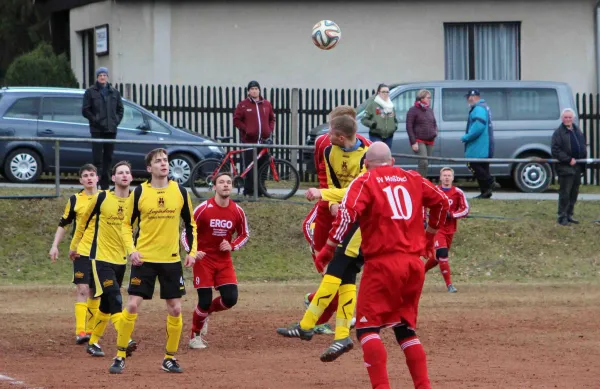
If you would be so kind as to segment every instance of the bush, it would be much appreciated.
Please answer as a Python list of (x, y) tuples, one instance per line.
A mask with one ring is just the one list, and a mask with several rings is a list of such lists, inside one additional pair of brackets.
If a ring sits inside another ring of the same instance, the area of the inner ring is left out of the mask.
[(62, 87), (78, 87), (78, 83), (67, 59), (65, 54), (57, 55), (54, 53), (52, 48), (48, 43), (44, 42), (38, 45), (34, 50), (18, 57), (10, 64), (5, 75), (4, 84), (10, 86), (39, 86)]

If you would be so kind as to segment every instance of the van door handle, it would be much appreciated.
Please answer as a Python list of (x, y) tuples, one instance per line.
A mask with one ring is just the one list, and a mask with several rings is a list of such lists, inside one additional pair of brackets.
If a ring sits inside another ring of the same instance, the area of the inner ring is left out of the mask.
[(46, 129), (42, 131), (42, 134), (47, 135), (53, 135), (54, 133), (55, 132), (49, 129)]

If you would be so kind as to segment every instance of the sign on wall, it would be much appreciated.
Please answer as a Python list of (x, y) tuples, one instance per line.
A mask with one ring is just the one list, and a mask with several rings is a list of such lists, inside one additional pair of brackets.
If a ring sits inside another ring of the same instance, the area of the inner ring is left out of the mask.
[(96, 56), (104, 56), (109, 54), (109, 28), (108, 24), (104, 24), (106, 25), (96, 26), (95, 28)]

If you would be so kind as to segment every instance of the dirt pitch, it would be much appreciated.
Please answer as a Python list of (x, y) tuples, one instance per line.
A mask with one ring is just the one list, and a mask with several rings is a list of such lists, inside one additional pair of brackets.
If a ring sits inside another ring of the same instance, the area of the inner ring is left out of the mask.
[[(72, 289), (65, 287), (0, 287), (0, 388), (117, 388), (232, 388), (370, 388), (359, 347), (332, 364), (320, 363), (318, 356), (332, 338), (319, 335), (310, 342), (280, 338), (275, 335), (275, 328), (299, 319), (302, 312), (302, 294), (312, 289), (313, 285), (253, 284), (242, 286), (238, 305), (234, 310), (215, 315), (210, 322), (208, 350), (189, 350), (186, 346), (194, 295), (188, 295), (184, 305), (184, 334), (181, 341), (179, 359), (186, 372), (180, 375), (171, 375), (160, 370), (163, 353), (166, 314), (159, 299), (144, 304), (133, 335), (141, 343), (137, 352), (129, 361), (122, 376), (109, 375), (107, 370), (114, 352), (114, 331), (110, 324), (102, 344), (108, 356), (104, 358), (93, 358), (85, 354), (84, 347), (74, 345)], [(600, 358), (600, 286), (576, 284), (546, 285), (479, 285), (461, 286), (458, 294), (449, 296), (438, 283), (427, 285), (422, 301), (418, 333), (427, 351), (432, 387), (440, 388), (600, 388), (598, 365)], [(383, 335), (388, 351), (388, 367), (393, 388), (412, 388), (402, 351), (393, 341), (393, 333), (389, 330)]]

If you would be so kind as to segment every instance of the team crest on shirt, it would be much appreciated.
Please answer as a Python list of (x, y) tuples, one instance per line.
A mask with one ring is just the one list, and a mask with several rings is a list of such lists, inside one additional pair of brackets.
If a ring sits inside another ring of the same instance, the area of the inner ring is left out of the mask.
[(158, 196), (158, 207), (160, 208), (164, 208), (165, 206), (165, 201), (164, 197), (160, 196), (159, 198)]
[(118, 208), (117, 212), (119, 217), (120, 218), (122, 219), (123, 218), (123, 214), (124, 210), (123, 211), (123, 206), (119, 205)]
[(343, 161), (342, 164), (342, 171), (347, 172), (348, 168), (348, 166), (347, 161)]

